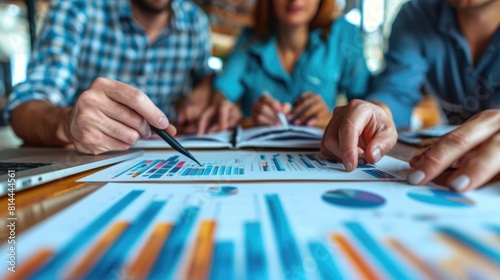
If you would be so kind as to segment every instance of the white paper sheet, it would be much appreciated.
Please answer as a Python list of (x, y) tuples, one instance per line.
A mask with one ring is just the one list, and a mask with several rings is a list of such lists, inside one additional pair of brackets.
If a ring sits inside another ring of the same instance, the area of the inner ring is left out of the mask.
[[(183, 135), (175, 138), (183, 146), (188, 149), (197, 148), (209, 149), (214, 148), (231, 148), (233, 147), (232, 143), (233, 131), (228, 130), (219, 132), (202, 135), (201, 136), (195, 135)], [(162, 139), (140, 139), (132, 148), (149, 149), (173, 149)]]
[(409, 168), (408, 163), (389, 157), (385, 157), (375, 165), (359, 165), (357, 169), (352, 172), (346, 172), (342, 164), (335, 163), (325, 158), (318, 152), (270, 152), (248, 151), (215, 151), (213, 152), (196, 152), (192, 153), (202, 166), (198, 165), (186, 157), (174, 152), (165, 152), (159, 153), (147, 152), (141, 157), (118, 164), (84, 178), (78, 181), (101, 182), (177, 181), (218, 181), (281, 180), (327, 180), (331, 181), (340, 180), (402, 180)]
[[(121, 244), (113, 253), (93, 257), (100, 270), (94, 271), (96, 278), (127, 278), (127, 268), (139, 258), (153, 257), (149, 251), (146, 257), (141, 251), (157, 225), (163, 223), (174, 225), (169, 238), (175, 239), (176, 243), (163, 242), (160, 249), (170, 251), (167, 263), (160, 253), (152, 258), (160, 266), (152, 266), (147, 275), (154, 278), (157, 271), (164, 278), (183, 279), (189, 270), (191, 257), (196, 254), (195, 241), (203, 221), (215, 221), (213, 240), (215, 247), (222, 244), (231, 245), (232, 250), (224, 253), (213, 251), (212, 258), (205, 259), (210, 270), (215, 267), (222, 256), (225, 279), (248, 279), (249, 267), (249, 259), (262, 252), (258, 268), (268, 279), (280, 279), (291, 273), (300, 279), (319, 279), (323, 268), (346, 279), (364, 278), (360, 271), (339, 242), (339, 237), (343, 238), (380, 279), (428, 279), (430, 275), (400, 250), (401, 245), (437, 275), (465, 279), (497, 279), (500, 227), (498, 202), (500, 198), (500, 183), (462, 196), (435, 188), (410, 186), (399, 182), (342, 182), (280, 183), (229, 184), (159, 184), (111, 183), (94, 192), (77, 203), (18, 237), (17, 259), (18, 269), (37, 253), (47, 249), (56, 259), (64, 254), (59, 263), (38, 276), (53, 279), (60, 279), (68, 275), (83, 258), (112, 227), (122, 221), (134, 230), (124, 231)], [(6, 256), (9, 245), (0, 246), (0, 255)], [(452, 242), (443, 229), (460, 237)], [(189, 219), (182, 215), (188, 209), (195, 209)], [(2, 261), (0, 276), (8, 274)], [(175, 229), (181, 224), (190, 222), (192, 226)], [(261, 244), (255, 241), (257, 232), (262, 236)], [(152, 212), (146, 212), (155, 204), (161, 206)], [(165, 244), (176, 245), (174, 250), (168, 250)], [(86, 273), (90, 273), (97, 267), (92, 265)], [(124, 204), (125, 197), (135, 197)], [(250, 230), (248, 224), (259, 227)], [(468, 250), (459, 249), (466, 245)]]

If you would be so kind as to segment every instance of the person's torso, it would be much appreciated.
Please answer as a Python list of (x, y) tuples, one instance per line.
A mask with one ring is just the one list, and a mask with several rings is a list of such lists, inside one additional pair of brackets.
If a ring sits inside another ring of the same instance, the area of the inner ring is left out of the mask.
[[(77, 78), (78, 82), (77, 94), (85, 91), (95, 78), (102, 77), (117, 80), (142, 90), (151, 98), (154, 103), (165, 111), (169, 111), (169, 108), (179, 96), (189, 93), (192, 89), (192, 77), (191, 72), (201, 56), (204, 50), (200, 48), (200, 43), (192, 30), (179, 29), (172, 26), (172, 22), (165, 28), (154, 42), (148, 42), (146, 34), (136, 21), (124, 15), (127, 11), (123, 5), (112, 5), (116, 1), (103, 2), (97, 1), (92, 8), (86, 28), (82, 36), (81, 51), (78, 60)], [(74, 103), (78, 96), (74, 96)]]
[(450, 123), (455, 124), (461, 123), (480, 111), (488, 109), (500, 109), (500, 29), (497, 30), (479, 59), (474, 66), (469, 44), (459, 28), (453, 15), (452, 9), (444, 4), (440, 4), (441, 9), (426, 7), (433, 12), (437, 23), (428, 33), (428, 36), (422, 46), (422, 50), (429, 63), (429, 68), (426, 78), (426, 86), (437, 98), (445, 115)]

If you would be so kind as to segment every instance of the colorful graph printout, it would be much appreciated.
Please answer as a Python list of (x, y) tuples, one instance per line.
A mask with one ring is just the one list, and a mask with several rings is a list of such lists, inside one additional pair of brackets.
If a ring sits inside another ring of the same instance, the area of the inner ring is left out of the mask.
[(202, 163), (202, 167), (187, 158), (174, 152), (154, 153), (145, 153), (143, 157), (124, 162), (108, 168), (82, 179), (81, 181), (110, 181), (123, 182), (146, 181), (236, 181), (286, 180), (405, 180), (405, 171), (409, 168), (407, 163), (390, 157), (385, 157), (375, 165), (367, 164), (359, 165), (357, 169), (352, 172), (346, 172), (343, 165), (331, 160), (316, 152), (263, 152), (241, 151), (219, 151), (215, 152), (194, 152), (194, 156)]

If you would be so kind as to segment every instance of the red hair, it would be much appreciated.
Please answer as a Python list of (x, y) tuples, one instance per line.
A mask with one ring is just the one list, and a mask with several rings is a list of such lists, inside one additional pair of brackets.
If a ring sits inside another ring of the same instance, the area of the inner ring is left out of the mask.
[[(253, 17), (254, 39), (258, 40), (267, 39), (277, 31), (272, 26), (276, 26), (275, 15), (272, 3), (273, 0), (257, 0), (253, 13)], [(313, 30), (319, 28), (323, 30), (323, 38), (327, 37), (329, 33), (332, 22), (339, 11), (335, 0), (320, 0), (317, 13), (316, 14), (309, 24), (309, 30)]]

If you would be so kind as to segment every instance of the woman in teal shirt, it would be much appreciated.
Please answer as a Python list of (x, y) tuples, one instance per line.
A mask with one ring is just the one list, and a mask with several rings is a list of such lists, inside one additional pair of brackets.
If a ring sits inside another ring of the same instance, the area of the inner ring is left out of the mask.
[(349, 99), (364, 97), (370, 74), (366, 67), (361, 36), (358, 28), (348, 23), (343, 17), (335, 18), (337, 8), (334, 0), (312, 0), (300, 1), (278, 0), (257, 0), (254, 16), (254, 28), (243, 30), (233, 51), (226, 61), (223, 73), (215, 78), (213, 85), (216, 93), (209, 117), (203, 114), (202, 119), (211, 119), (219, 124), (220, 130), (237, 123), (234, 106), (228, 105), (240, 101), (244, 116), (251, 116), (256, 125), (278, 125), (277, 111), (288, 115), (289, 119), (297, 115), (301, 115), (293, 124), (302, 125), (312, 125), (324, 128), (327, 124), (336, 101), (337, 92), (345, 92)]

